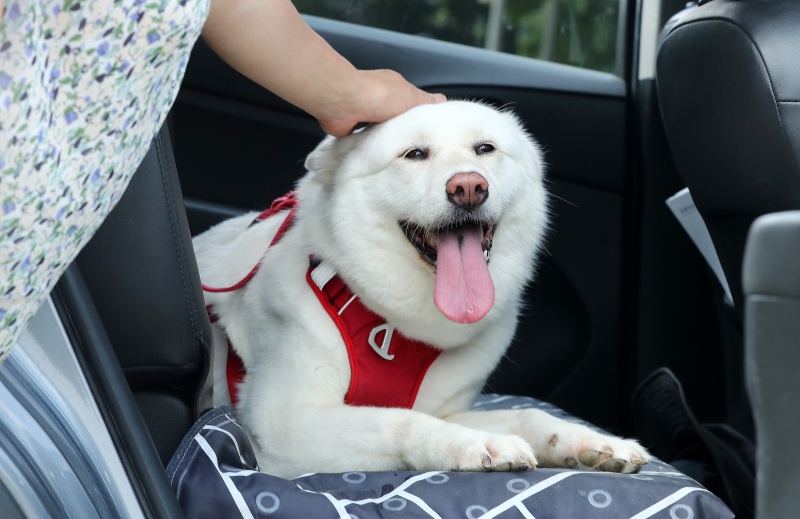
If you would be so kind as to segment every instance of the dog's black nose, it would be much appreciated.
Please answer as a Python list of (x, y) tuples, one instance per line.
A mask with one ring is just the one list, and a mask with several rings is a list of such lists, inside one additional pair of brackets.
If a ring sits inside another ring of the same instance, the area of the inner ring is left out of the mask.
[(474, 172), (456, 174), (447, 181), (446, 188), (448, 199), (454, 204), (464, 209), (469, 210), (477, 208), (485, 202), (488, 197), (489, 191), (489, 185), (487, 180), (481, 174)]

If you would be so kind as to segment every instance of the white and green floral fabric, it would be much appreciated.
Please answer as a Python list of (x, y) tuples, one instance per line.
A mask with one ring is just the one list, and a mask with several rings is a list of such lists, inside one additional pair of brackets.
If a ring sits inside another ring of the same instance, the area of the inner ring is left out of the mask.
[(5, 12), (0, 25), (0, 361), (7, 355), (26, 322), (35, 312), (63, 272), (117, 202), (174, 101), (191, 51), (205, 21), (209, 0), (5, 0)]

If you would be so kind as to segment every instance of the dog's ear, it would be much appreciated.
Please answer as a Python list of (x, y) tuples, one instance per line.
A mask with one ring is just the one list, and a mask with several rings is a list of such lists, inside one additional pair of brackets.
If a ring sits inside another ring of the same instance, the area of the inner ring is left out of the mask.
[(321, 181), (326, 182), (331, 180), (340, 166), (347, 154), (348, 147), (342, 141), (347, 139), (338, 139), (328, 135), (307, 157), (305, 163), (305, 167), (308, 171), (316, 174)]

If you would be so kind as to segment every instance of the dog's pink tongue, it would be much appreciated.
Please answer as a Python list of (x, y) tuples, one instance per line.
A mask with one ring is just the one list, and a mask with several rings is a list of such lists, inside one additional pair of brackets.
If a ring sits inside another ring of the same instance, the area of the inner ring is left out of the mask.
[(474, 323), (483, 318), (492, 308), (494, 301), (494, 287), (488, 269), (481, 244), (481, 230), (477, 225), (467, 225), (440, 234), (436, 237), (437, 247), (436, 276), (434, 291), (434, 301), (438, 309), (450, 320), (461, 323)]

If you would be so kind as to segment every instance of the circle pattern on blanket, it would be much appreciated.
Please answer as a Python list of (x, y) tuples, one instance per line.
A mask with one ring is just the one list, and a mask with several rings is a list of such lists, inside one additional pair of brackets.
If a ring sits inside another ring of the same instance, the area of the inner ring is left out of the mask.
[(435, 474), (428, 477), (426, 481), (432, 484), (439, 484), (446, 483), (450, 479), (448, 475), (443, 473)]
[[(539, 510), (557, 509), (562, 500), (569, 500), (576, 518), (608, 514), (614, 517), (631, 517), (660, 502), (664, 496), (696, 489), (696, 482), (688, 483), (676, 477), (677, 469), (656, 459), (651, 462), (646, 473), (633, 476), (611, 476), (589, 471), (542, 470), (529, 473), (511, 472), (487, 475), (455, 472), (383, 472), (311, 473), (298, 477), (295, 481), (278, 479), (261, 472), (252, 472), (250, 467), (242, 463), (237, 452), (245, 452), (245, 433), (228, 414), (227, 407), (210, 411), (211, 419), (199, 421), (186, 438), (200, 434), (216, 452), (218, 463), (227, 470), (246, 470), (249, 474), (236, 480), (237, 487), (250, 510), (259, 517), (323, 517), (329, 514), (346, 519), (372, 519), (425, 514), (423, 508), (427, 507), (440, 513), (442, 517), (459, 517), (463, 519), (482, 519), (508, 507), (513, 509), (498, 515), (532, 516)], [(206, 494), (228, 496), (231, 491), (215, 470), (208, 472), (208, 454), (201, 449), (197, 441), (192, 441), (188, 449), (180, 454), (178, 467), (170, 474), (177, 493), (192, 492), (193, 498), (184, 499), (190, 508), (187, 516), (208, 514)], [(669, 519), (717, 519), (731, 516), (729, 509), (716, 497), (706, 492), (696, 492), (692, 497), (658, 505), (657, 517)], [(230, 499), (220, 499), (214, 505), (223, 507), (214, 514), (219, 517), (239, 517), (237, 503)], [(545, 491), (528, 500), (520, 500), (548, 480), (556, 481)], [(205, 428), (209, 425), (227, 431), (229, 435)], [(252, 453), (248, 452), (241, 457), (252, 460)], [(196, 487), (188, 488), (185, 482), (191, 480)], [(449, 514), (439, 510), (446, 506)]]
[(482, 516), (488, 512), (487, 508), (479, 505), (472, 505), (467, 508), (465, 512), (467, 517), (470, 519), (477, 519)]
[(597, 489), (592, 491), (588, 495), (588, 499), (590, 504), (596, 508), (605, 508), (609, 506), (612, 501), (612, 497), (608, 492), (604, 490)]
[(408, 503), (405, 499), (398, 497), (393, 497), (382, 504), (383, 508), (392, 511), (398, 511), (404, 509)]
[(342, 478), (347, 482), (353, 484), (357, 484), (361, 483), (365, 481), (367, 477), (365, 473), (357, 472), (351, 472), (349, 473), (343, 473)]
[(518, 478), (508, 481), (506, 486), (509, 491), (513, 493), (519, 493), (530, 488), (531, 484), (527, 480)]
[[(269, 514), (273, 513), (279, 509), (280, 505), (280, 500), (276, 494), (269, 492), (265, 491), (258, 494), (256, 498), (256, 504), (259, 510), (265, 513)], [(266, 498), (268, 500), (266, 505), (264, 502)]]
[(670, 508), (670, 517), (673, 519), (693, 519), (694, 515), (693, 509), (688, 506), (684, 504), (676, 504)]

